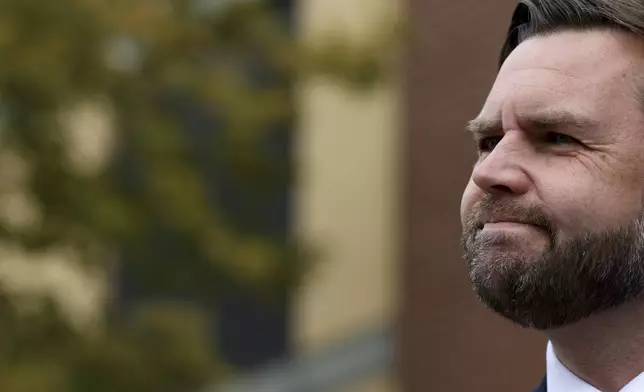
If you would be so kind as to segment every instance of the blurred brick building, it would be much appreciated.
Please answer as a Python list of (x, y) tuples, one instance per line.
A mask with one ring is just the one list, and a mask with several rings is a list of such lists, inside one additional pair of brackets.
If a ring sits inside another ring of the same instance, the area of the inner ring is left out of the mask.
[(434, 0), (408, 0), (408, 12), (412, 28), (412, 39), (405, 57), (403, 106), (403, 168), (404, 188), (402, 222), (402, 243), (400, 357), (399, 365), (402, 388), (405, 392), (438, 391), (530, 391), (539, 381), (545, 370), (545, 344), (538, 334), (517, 329), (485, 309), (476, 301), (467, 281), (458, 241), (460, 233), (459, 212), (460, 197), (474, 162), (473, 148), (469, 136), (463, 131), (465, 122), (476, 116), (495, 77), (499, 52), (516, 0), (465, 0), (454, 2)]

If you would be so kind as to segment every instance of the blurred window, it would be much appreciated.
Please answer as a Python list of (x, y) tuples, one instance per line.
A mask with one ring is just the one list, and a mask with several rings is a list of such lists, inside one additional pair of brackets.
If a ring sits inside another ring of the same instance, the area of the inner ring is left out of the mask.
[[(206, 187), (211, 191), (213, 199), (218, 200), (237, 229), (262, 236), (270, 236), (277, 241), (286, 241), (290, 238), (289, 215), (291, 206), (289, 188), (286, 182), (262, 192), (242, 186), (217, 156), (212, 156), (213, 141), (226, 130), (186, 97), (172, 96), (163, 98), (163, 104), (177, 111), (194, 150), (194, 159), (207, 181)], [(278, 303), (267, 304), (233, 284), (224, 276), (213, 282), (217, 294), (212, 303), (205, 305), (212, 309), (213, 335), (223, 359), (240, 370), (250, 370), (258, 368), (274, 360), (290, 357), (289, 308), (288, 297)], [(191, 300), (200, 294), (185, 288), (192, 277), (186, 277), (182, 283), (182, 276), (165, 276), (163, 263), (139, 263), (142, 254), (149, 258), (179, 262), (188, 258), (198, 258), (187, 239), (179, 238), (160, 224), (153, 229), (144, 243), (123, 251), (116, 279), (117, 301), (115, 308), (119, 313), (141, 301), (149, 299)], [(278, 129), (262, 141), (264, 148), (274, 156), (275, 162), (290, 168), (291, 138), (287, 129)], [(249, 75), (260, 84), (289, 83), (288, 78), (281, 78), (259, 64), (254, 64), (249, 70)], [(125, 155), (122, 162), (124, 183), (136, 186), (135, 161), (132, 156)], [(290, 27), (293, 7), (293, 0), (270, 0)], [(153, 283), (142, 281), (154, 273)], [(280, 124), (277, 128), (289, 128), (291, 124)]]

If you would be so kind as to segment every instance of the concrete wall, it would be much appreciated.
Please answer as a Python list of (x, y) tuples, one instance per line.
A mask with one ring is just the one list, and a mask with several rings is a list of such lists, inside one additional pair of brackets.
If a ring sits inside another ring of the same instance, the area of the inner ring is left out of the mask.
[[(354, 92), (329, 78), (302, 80), (298, 92), (300, 125), (297, 149), (299, 177), (298, 181), (296, 226), (304, 239), (311, 242), (321, 249), (321, 257), (296, 303), (294, 326), (296, 344), (300, 352), (309, 352), (322, 348), (336, 340), (376, 325), (393, 323), (396, 310), (396, 260), (398, 239), (397, 214), (399, 186), (398, 165), (399, 130), (398, 111), (400, 97), (395, 83), (387, 83), (372, 91)], [(384, 22), (399, 12), (397, 3), (389, 0), (301, 0), (299, 7), (299, 26), (304, 42), (312, 43), (338, 33), (352, 43), (366, 43), (385, 26)], [(350, 391), (379, 391), (392, 390), (388, 383), (380, 379), (357, 383)], [(389, 376), (378, 377), (390, 381)]]

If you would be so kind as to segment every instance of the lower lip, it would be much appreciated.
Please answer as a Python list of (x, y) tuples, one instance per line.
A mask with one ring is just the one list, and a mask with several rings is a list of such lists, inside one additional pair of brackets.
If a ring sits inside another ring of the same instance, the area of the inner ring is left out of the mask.
[(511, 222), (502, 222), (486, 223), (481, 230), (486, 231), (515, 231), (536, 230), (540, 229), (536, 226), (531, 224), (516, 222)]

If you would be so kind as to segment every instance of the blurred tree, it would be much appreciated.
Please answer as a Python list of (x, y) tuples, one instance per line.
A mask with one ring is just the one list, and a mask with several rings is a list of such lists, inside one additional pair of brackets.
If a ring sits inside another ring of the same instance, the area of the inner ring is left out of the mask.
[[(192, 391), (227, 372), (214, 349), (202, 306), (216, 297), (220, 286), (232, 282), (264, 298), (285, 298), (295, 289), (308, 263), (291, 239), (246, 224), (243, 211), (228, 210), (212, 200), (227, 196), (205, 181), (204, 163), (225, 172), (248, 197), (268, 193), (291, 182), (288, 160), (275, 158), (288, 152), (271, 149), (270, 138), (286, 133), (294, 116), (290, 81), (314, 71), (330, 74), (359, 87), (377, 81), (382, 65), (383, 47), (351, 48), (332, 40), (317, 48), (300, 49), (290, 37), (289, 29), (273, 9), (260, 1), (114, 0), (0, 0), (0, 265), (0, 382), (2, 392)], [(155, 292), (185, 293), (186, 301), (146, 301), (108, 318), (95, 304), (110, 304), (110, 287), (102, 287), (125, 250), (134, 255), (136, 285), (151, 286)], [(86, 311), (74, 313), (64, 308), (60, 293), (46, 281), (19, 286), (15, 281), (45, 269), (45, 261), (77, 269), (95, 286), (88, 292), (67, 287), (70, 298)], [(197, 109), (218, 130), (196, 141), (186, 134), (185, 106)], [(181, 238), (181, 251), (164, 247), (166, 238)], [(163, 228), (163, 236), (150, 239), (153, 226)], [(31, 269), (20, 267), (21, 263), (40, 263)]]

